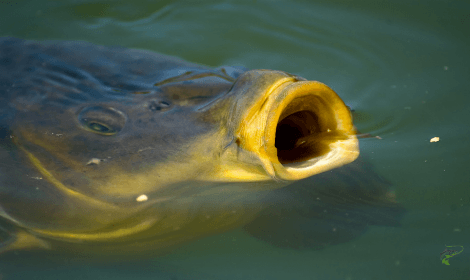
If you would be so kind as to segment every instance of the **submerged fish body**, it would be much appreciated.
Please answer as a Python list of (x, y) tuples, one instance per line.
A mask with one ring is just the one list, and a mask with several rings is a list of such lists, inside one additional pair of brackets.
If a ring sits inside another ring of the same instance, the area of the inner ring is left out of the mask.
[(9, 236), (2, 239), (6, 250), (38, 247), (103, 253), (155, 251), (193, 239), (242, 226), (253, 220), (266, 209), (272, 193), (294, 181), (327, 171), (354, 161), (359, 153), (357, 140), (349, 111), (340, 98), (326, 85), (280, 71), (222, 67), (214, 69), (148, 51), (99, 46), (83, 42), (38, 42), (9, 38), (0, 38), (0, 158), (0, 215), (3, 232)]

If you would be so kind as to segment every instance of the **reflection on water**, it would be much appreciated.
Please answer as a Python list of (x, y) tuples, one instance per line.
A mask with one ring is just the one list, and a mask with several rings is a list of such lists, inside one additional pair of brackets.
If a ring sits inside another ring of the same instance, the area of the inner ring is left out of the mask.
[[(80, 1), (42, 2), (1, 4), (0, 17), (1, 34), (32, 39), (84, 40), (99, 44), (141, 48), (178, 56), (190, 61), (214, 66), (227, 65), (284, 70), (307, 78), (321, 81), (334, 89), (354, 111), (355, 122), (359, 132), (382, 137), (361, 139), (361, 151), (376, 171), (393, 185), (394, 197), (407, 209), (399, 227), (383, 227), (384, 220), (372, 223), (364, 233), (343, 243), (316, 250), (302, 250), (278, 248), (283, 232), (282, 223), (271, 240), (260, 241), (240, 230), (197, 241), (163, 258), (118, 266), (109, 264), (81, 264), (66, 260), (40, 261), (45, 255), (30, 254), (0, 258), (0, 270), (6, 279), (49, 279), (63, 275), (69, 279), (95, 278), (182, 279), (465, 279), (470, 269), (470, 257), (464, 252), (451, 260), (449, 267), (441, 264), (439, 256), (446, 244), (458, 244), (466, 248), (470, 245), (468, 220), (470, 216), (469, 176), (465, 176), (468, 165), (468, 108), (470, 81), (468, 46), (470, 42), (468, 4), (463, 2), (419, 1), (365, 1), (353, 4), (341, 0), (308, 2), (263, 1), (191, 2), (159, 2), (135, 1), (131, 3)], [(294, 215), (295, 220), (282, 222), (308, 233), (312, 228), (302, 228), (301, 215)], [(440, 137), (440, 142), (429, 142), (435, 136)], [(356, 217), (359, 222), (364, 218), (362, 212)], [(307, 203), (305, 193), (299, 202)], [(340, 206), (331, 211), (342, 211)]]

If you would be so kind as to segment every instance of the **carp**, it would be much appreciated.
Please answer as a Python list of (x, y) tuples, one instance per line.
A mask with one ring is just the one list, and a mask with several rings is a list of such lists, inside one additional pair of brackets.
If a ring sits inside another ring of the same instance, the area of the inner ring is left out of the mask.
[[(280, 204), (292, 182), (328, 171), (352, 162), (359, 156), (359, 146), (350, 111), (338, 95), (324, 84), (281, 71), (232, 67), (209, 68), (173, 57), (142, 50), (100, 46), (84, 42), (45, 41), (41, 42), (1, 37), (0, 42), (0, 175), (0, 213), (3, 250), (38, 248), (109, 254), (128, 252), (156, 251), (209, 235), (244, 226), (256, 236), (264, 231), (257, 219), (263, 216), (276, 217), (264, 211)], [(384, 197), (385, 191), (374, 197)], [(302, 205), (310, 204), (304, 198)]]

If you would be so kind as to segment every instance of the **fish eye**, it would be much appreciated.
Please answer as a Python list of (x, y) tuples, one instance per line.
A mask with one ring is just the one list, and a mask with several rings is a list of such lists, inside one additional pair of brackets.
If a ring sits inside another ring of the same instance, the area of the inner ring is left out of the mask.
[(117, 134), (123, 127), (126, 121), (125, 114), (113, 108), (109, 108), (98, 106), (84, 108), (78, 115), (78, 120), (81, 125), (81, 127), (88, 131), (105, 136), (109, 136)]
[(85, 119), (87, 127), (90, 129), (96, 132), (108, 135), (115, 134), (117, 131), (113, 129), (109, 126), (105, 124), (101, 123), (97, 121), (86, 121)]

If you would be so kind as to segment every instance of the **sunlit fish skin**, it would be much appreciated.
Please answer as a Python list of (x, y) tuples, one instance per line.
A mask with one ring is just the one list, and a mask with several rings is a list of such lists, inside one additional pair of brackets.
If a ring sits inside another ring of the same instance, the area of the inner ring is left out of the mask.
[(39, 42), (8, 38), (0, 38), (0, 213), (8, 238), (4, 238), (3, 250), (41, 248), (97, 252), (126, 252), (155, 251), (190, 240), (241, 226), (254, 219), (263, 206), (260, 199), (271, 191), (285, 186), (292, 182), (353, 162), (359, 154), (358, 143), (349, 111), (341, 99), (326, 85), (280, 71), (268, 70), (249, 70), (230, 67), (210, 68), (148, 51), (99, 46), (88, 43), (53, 41)]

